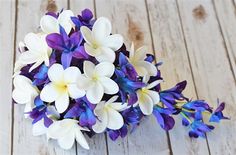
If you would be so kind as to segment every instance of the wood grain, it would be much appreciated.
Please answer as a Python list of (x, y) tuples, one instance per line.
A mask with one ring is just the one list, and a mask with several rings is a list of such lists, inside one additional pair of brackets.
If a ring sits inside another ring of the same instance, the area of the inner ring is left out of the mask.
[(12, 106), (13, 108), (11, 95), (12, 89), (12, 78), (14, 54), (14, 44), (15, 22), (15, 1), (0, 1), (0, 97), (1, 101), (0, 112), (1, 115), (0, 120), (1, 123), (0, 128), (0, 153), (1, 155), (10, 154), (11, 152), (11, 145), (12, 119)]
[[(125, 40), (125, 44), (129, 50), (131, 42), (132, 40), (137, 48), (143, 45), (147, 45), (151, 54), (153, 50), (152, 47), (152, 43), (150, 31), (148, 23), (147, 12), (146, 8), (145, 1), (141, 0), (130, 1), (122, 0), (111, 1), (107, 0), (100, 0), (96, 2), (97, 17), (103, 16), (107, 17), (111, 20), (113, 28), (113, 33), (118, 33), (122, 34)], [(136, 154), (140, 155), (141, 154), (168, 154), (170, 153), (168, 144), (168, 140), (165, 132), (159, 126), (153, 116), (143, 120), (141, 124), (132, 134), (128, 134), (127, 138), (121, 139), (121, 138), (114, 142), (108, 138), (108, 146), (109, 154), (129, 154), (131, 155)]]
[[(184, 80), (187, 80), (188, 84), (186, 89), (184, 92), (188, 97), (196, 99), (197, 97), (195, 90), (192, 74), (191, 67), (189, 63), (188, 55), (182, 30), (180, 20), (178, 13), (178, 9), (175, 0), (169, 0), (165, 1), (161, 0), (148, 0), (148, 11), (149, 9), (151, 28), (153, 37), (156, 56), (158, 60), (164, 62), (161, 67), (162, 75), (165, 81), (162, 86), (162, 89), (167, 89), (173, 87), (175, 84)], [(182, 126), (181, 117), (176, 117), (176, 123), (174, 129), (169, 131), (171, 146), (173, 154), (194, 154), (192, 155), (201, 154), (208, 154), (207, 144), (205, 139), (202, 140), (190, 139), (188, 135), (188, 129)], [(179, 142), (181, 138), (181, 144)]]
[(227, 51), (225, 47), (225, 41), (222, 37), (212, 2), (213, 1), (207, 0), (196, 0), (187, 2), (183, 0), (178, 0), (179, 11), (181, 16), (184, 33), (186, 39), (187, 47), (193, 72), (196, 87), (199, 98), (204, 99), (209, 102), (211, 106), (216, 107), (216, 100), (218, 97), (220, 101), (226, 101), (226, 107), (225, 114), (231, 117), (231, 121), (223, 121), (220, 125), (216, 125), (216, 129), (212, 133), (207, 134), (208, 138), (210, 153), (215, 155), (218, 154), (220, 155), (225, 154), (235, 154), (235, 146), (236, 140), (235, 134), (233, 134), (236, 129), (235, 115), (236, 113), (236, 88), (234, 79), (233, 74), (231, 70), (229, 60), (227, 56)]

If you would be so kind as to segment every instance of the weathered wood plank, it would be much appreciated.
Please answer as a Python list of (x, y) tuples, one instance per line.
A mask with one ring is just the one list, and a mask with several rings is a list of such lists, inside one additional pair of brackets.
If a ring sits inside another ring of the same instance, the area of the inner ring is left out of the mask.
[(15, 1), (0, 1), (0, 94), (1, 104), (0, 113), (1, 115), (0, 120), (1, 124), (0, 129), (0, 154), (5, 155), (7, 155), (11, 153), (11, 134), (12, 128), (11, 130), (12, 124), (12, 108), (13, 108), (11, 96), (12, 86), (12, 82), (11, 78), (13, 70), (14, 48), (14, 43), (15, 21)]
[[(47, 143), (46, 137), (42, 136), (36, 137), (32, 136), (32, 126), (30, 121), (24, 118), (23, 114), (23, 110), (24, 106), (16, 105), (14, 107), (14, 137), (13, 154), (18, 155), (27, 155), (32, 154), (36, 155), (49, 154), (60, 154), (69, 155), (76, 154), (75, 147), (70, 150), (65, 151), (61, 149), (55, 141), (51, 141)], [(45, 10), (55, 11), (58, 6), (58, 9), (63, 8), (67, 8), (67, 0), (61, 0), (56, 2), (57, 6), (50, 1), (42, 0), (34, 1), (22, 0), (18, 1), (17, 26), (17, 39), (16, 43), (18, 44), (19, 41), (24, 39), (25, 35), (30, 32), (37, 32), (39, 27), (39, 23), (41, 16), (47, 11)]]
[[(88, 155), (94, 155), (99, 154), (103, 155), (107, 154), (107, 152), (106, 139), (104, 134), (100, 134), (96, 135), (91, 138), (90, 139), (87, 135), (86, 137), (88, 144), (89, 142), (90, 150), (86, 150), (84, 149), (79, 145), (77, 145), (77, 154), (81, 155), (85, 154)], [(86, 8), (87, 8), (94, 12), (95, 14), (94, 4), (93, 0), (70, 0), (70, 8), (74, 13), (75, 15), (80, 14), (82, 13), (80, 12)]]
[[(195, 90), (192, 76), (191, 71), (191, 67), (189, 63), (187, 50), (185, 44), (183, 33), (181, 27), (180, 19), (178, 15), (178, 11), (175, 0), (169, 0), (165, 1), (161, 0), (147, 0), (152, 33), (153, 37), (154, 45), (155, 52), (158, 60), (160, 60), (164, 62), (161, 68), (163, 77), (165, 81), (162, 86), (162, 89), (172, 88), (176, 83), (186, 79), (188, 83), (187, 87), (184, 93), (189, 97), (196, 99), (196, 94)], [(181, 117), (176, 117), (176, 121), (174, 129), (169, 131), (171, 146), (173, 154), (195, 154), (193, 155), (200, 154), (208, 154), (207, 144), (205, 139), (201, 140), (190, 139), (188, 135), (188, 129), (182, 126)], [(181, 139), (181, 143), (179, 142)]]
[(211, 154), (218, 155), (227, 154), (236, 154), (236, 149), (235, 145), (236, 141), (236, 137), (234, 133), (236, 129), (236, 109), (235, 105), (236, 101), (236, 88), (234, 78), (232, 73), (227, 55), (227, 52), (224, 45), (224, 41), (221, 34), (212, 3), (212, 1), (208, 0), (192, 0), (190, 1), (178, 0), (179, 11), (181, 16), (184, 33), (186, 39), (188, 52), (189, 54), (197, 91), (199, 98), (206, 99), (212, 106), (216, 107), (216, 98), (219, 98), (221, 101), (226, 100), (226, 107), (225, 114), (231, 117), (231, 121), (223, 121), (213, 132), (208, 134), (208, 141)]
[(236, 17), (235, 10), (236, 12), (236, 7), (233, 2), (234, 1), (228, 0), (223, 1), (219, 0), (213, 0), (216, 11), (216, 15), (220, 25), (222, 35), (223, 35), (226, 47), (228, 53), (229, 59), (231, 63), (231, 69), (234, 74), (234, 77), (236, 81), (236, 33), (235, 29), (236, 25)]
[[(150, 53), (153, 51), (152, 47), (152, 43), (148, 21), (147, 16), (147, 12), (144, 0), (135, 0), (131, 1), (121, 0), (112, 1), (106, 0), (101, 0), (96, 2), (97, 17), (103, 16), (108, 17), (112, 21), (113, 29), (113, 33), (118, 33), (123, 34), (126, 45), (129, 50), (131, 42), (132, 40), (137, 48), (143, 45), (143, 44), (148, 46)], [(134, 132), (123, 139), (119, 139), (115, 142), (111, 141), (108, 136), (108, 142), (109, 154), (139, 154), (137, 155), (146, 154), (169, 154), (170, 152), (169, 150), (166, 132), (163, 131), (156, 122), (155, 117), (145, 118), (141, 124)]]

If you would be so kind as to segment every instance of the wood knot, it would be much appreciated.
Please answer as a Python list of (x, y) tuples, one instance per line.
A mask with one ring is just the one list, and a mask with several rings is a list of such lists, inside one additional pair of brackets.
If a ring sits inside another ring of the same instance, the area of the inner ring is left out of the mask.
[(53, 0), (48, 0), (48, 1), (46, 9), (48, 12), (57, 12), (57, 6), (55, 1)]
[(144, 35), (139, 26), (137, 26), (139, 25), (135, 23), (129, 15), (128, 16), (128, 38), (136, 44), (134, 45), (141, 46), (143, 43), (144, 39)]
[(199, 6), (193, 9), (193, 15), (197, 20), (201, 20), (204, 21), (207, 16), (207, 14), (203, 6), (201, 5), (199, 5)]

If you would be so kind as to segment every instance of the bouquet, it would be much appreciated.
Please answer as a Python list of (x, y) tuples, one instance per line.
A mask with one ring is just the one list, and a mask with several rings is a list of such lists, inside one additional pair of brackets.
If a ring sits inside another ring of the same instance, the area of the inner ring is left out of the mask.
[[(69, 149), (73, 146), (75, 139), (85, 150), (90, 148), (84, 136), (85, 133), (91, 137), (95, 134), (106, 132), (114, 142), (118, 137), (125, 137), (130, 130), (131, 134), (139, 125), (144, 117), (152, 115), (156, 118), (157, 123), (166, 131), (170, 130), (175, 126), (175, 121), (172, 115), (178, 115), (181, 117), (183, 126), (187, 126), (189, 130), (189, 136), (194, 138), (201, 137), (205, 137), (206, 133), (212, 131), (214, 128), (210, 122), (218, 122), (222, 119), (229, 119), (222, 114), (225, 104), (218, 102), (218, 106), (215, 111), (203, 100), (192, 100), (183, 95), (183, 91), (187, 85), (187, 81), (182, 81), (171, 88), (166, 90), (161, 90), (161, 83), (164, 82), (159, 69), (160, 63), (155, 63), (155, 59), (154, 55), (150, 54), (145, 46), (137, 48), (132, 45), (128, 48), (123, 41), (123, 37), (119, 34), (112, 34), (112, 29), (111, 22), (105, 17), (94, 19), (91, 11), (85, 8), (80, 15), (76, 16), (69, 10), (63, 10), (58, 13), (48, 12), (40, 20), (40, 33), (29, 33), (25, 36), (24, 41), (19, 43), (19, 48), (20, 54), (18, 59), (15, 64), (14, 74), (13, 78), (14, 88), (12, 96), (16, 103), (25, 105), (24, 116), (32, 120), (33, 127), (32, 131), (34, 136), (46, 135), (48, 139), (56, 139), (59, 145), (64, 149)], [(205, 114), (209, 114), (208, 121), (202, 119)]]

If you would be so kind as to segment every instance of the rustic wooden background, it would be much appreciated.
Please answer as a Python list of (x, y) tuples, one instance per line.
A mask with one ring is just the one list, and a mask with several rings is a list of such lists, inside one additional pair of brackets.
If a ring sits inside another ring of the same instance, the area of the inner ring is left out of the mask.
[[(55, 4), (50, 0), (0, 0), (0, 102), (0, 155), (6, 155), (10, 154), (19, 155), (44, 155), (48, 154), (52, 155), (56, 154), (61, 155), (87, 154), (92, 155), (163, 155), (167, 154), (184, 155), (205, 155), (209, 154), (214, 155), (236, 155), (236, 149), (236, 48), (236, 0), (118, 0), (57, 0)], [(164, 61), (164, 65), (161, 67), (163, 76), (167, 82), (162, 87), (167, 88), (184, 79), (188, 80), (188, 86), (185, 92), (189, 97), (205, 99), (215, 108), (217, 98), (227, 103), (225, 113), (231, 117), (231, 121), (225, 121), (212, 132), (208, 134), (206, 139), (190, 139), (187, 134), (187, 129), (182, 127), (180, 119), (176, 122), (175, 128), (169, 132), (163, 131), (156, 123), (153, 117), (147, 118), (134, 133), (113, 143), (105, 134), (98, 135), (88, 141), (91, 148), (88, 152), (79, 146), (74, 146), (71, 150), (65, 151), (59, 148), (56, 142), (47, 142), (45, 137), (32, 137), (31, 122), (23, 118), (23, 107), (18, 105), (13, 105), (11, 100), (13, 65), (18, 56), (17, 49), (18, 42), (23, 39), (28, 32), (34, 32), (38, 30), (40, 18), (47, 10), (53, 11), (63, 9), (70, 9), (77, 13), (86, 8), (93, 10), (96, 16), (106, 16), (112, 21), (113, 27), (113, 32), (120, 33), (125, 37), (128, 46), (134, 40), (136, 47), (146, 44), (149, 47), (150, 51), (154, 51), (158, 61)]]

